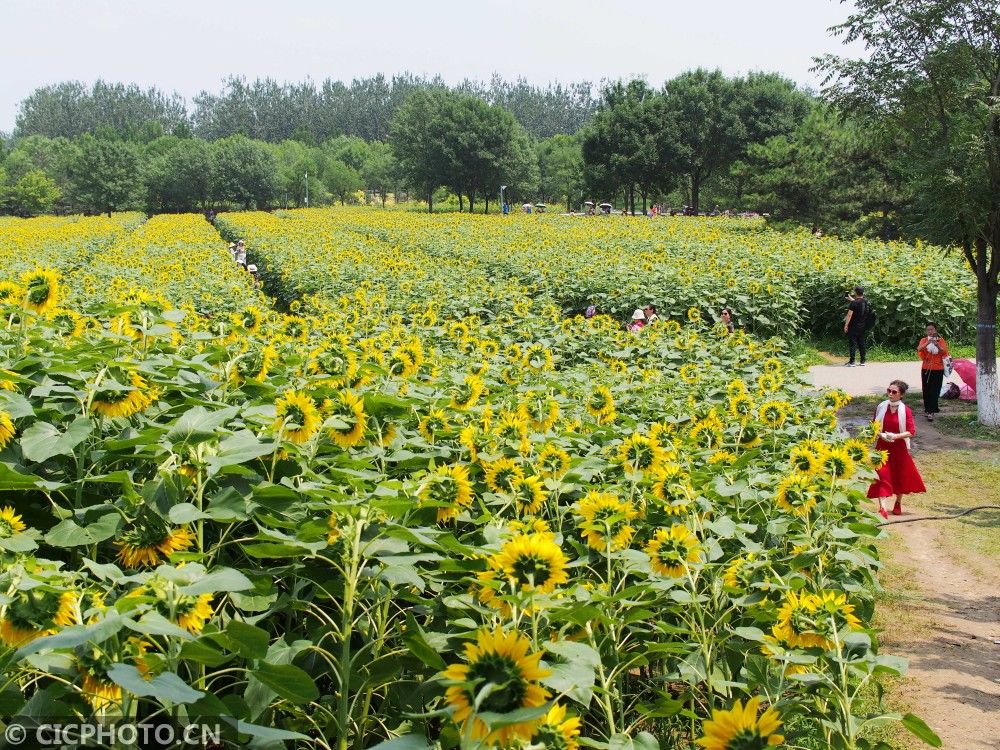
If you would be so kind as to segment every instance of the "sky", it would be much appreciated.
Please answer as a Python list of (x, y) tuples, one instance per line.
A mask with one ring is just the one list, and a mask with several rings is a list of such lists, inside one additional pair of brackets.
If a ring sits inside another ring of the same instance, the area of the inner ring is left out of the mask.
[(535, 84), (641, 77), (656, 87), (680, 72), (697, 67), (719, 68), (729, 76), (755, 70), (777, 71), (803, 85), (818, 88), (819, 78), (809, 70), (813, 56), (828, 52), (859, 55), (827, 32), (827, 28), (844, 20), (853, 6), (834, 0), (661, 0), (620, 10), (617, 2), (589, 0), (423, 1), (300, 0), (284, 3), (255, 0), (0, 0), (0, 13), (5, 31), (0, 49), (0, 133), (13, 130), (19, 102), (37, 87), (66, 80), (132, 82), (180, 94), (189, 100), (201, 90), (219, 91), (226, 76), (269, 77), (282, 81), (341, 79), (409, 71), (457, 83), (466, 78), (488, 80), (495, 72), (509, 79), (523, 77)]

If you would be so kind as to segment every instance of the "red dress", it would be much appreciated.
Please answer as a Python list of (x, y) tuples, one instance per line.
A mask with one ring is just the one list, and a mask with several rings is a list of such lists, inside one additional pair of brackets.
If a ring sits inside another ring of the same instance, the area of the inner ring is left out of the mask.
[[(888, 497), (902, 494), (925, 493), (926, 488), (904, 440), (888, 441), (879, 438), (875, 449), (888, 451), (888, 462), (878, 472), (878, 477), (871, 485), (867, 494), (868, 498)], [(886, 410), (882, 430), (889, 433), (908, 432), (915, 435), (915, 426), (912, 409), (908, 408), (906, 430), (900, 430), (897, 411), (894, 415), (890, 408)]]

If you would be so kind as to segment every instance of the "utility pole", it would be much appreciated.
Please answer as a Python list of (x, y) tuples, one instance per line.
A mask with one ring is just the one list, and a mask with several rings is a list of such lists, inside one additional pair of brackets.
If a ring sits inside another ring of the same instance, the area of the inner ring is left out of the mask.
[(308, 172), (305, 172), (305, 206), (308, 207), (309, 205), (309, 191), (308, 176)]

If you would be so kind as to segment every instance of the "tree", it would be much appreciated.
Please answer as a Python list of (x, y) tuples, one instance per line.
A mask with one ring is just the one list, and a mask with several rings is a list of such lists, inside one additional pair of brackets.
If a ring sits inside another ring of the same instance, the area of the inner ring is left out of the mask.
[(584, 187), (584, 164), (581, 143), (578, 137), (560, 134), (539, 142), (537, 150), (537, 156), (539, 168), (541, 193), (546, 201), (555, 202), (565, 199), (566, 210), (570, 211), (575, 203), (582, 199)]
[(437, 90), (416, 90), (396, 112), (390, 131), (390, 142), (403, 179), (412, 187), (428, 199), (428, 212), (433, 212), (433, 192), (448, 181), (450, 160), (448, 154), (448, 125), (445, 114), (450, 104), (450, 94)]
[(68, 166), (72, 205), (85, 211), (106, 212), (110, 215), (113, 211), (131, 207), (135, 204), (139, 187), (139, 155), (136, 146), (123, 141), (100, 139), (88, 134), (77, 139), (77, 151)]
[(49, 212), (60, 197), (61, 193), (55, 181), (46, 176), (43, 172), (35, 170), (27, 173), (5, 190), (0, 186), (2, 201), (10, 212), (18, 216), (27, 217)]
[(869, 56), (860, 60), (829, 55), (817, 60), (817, 67), (825, 72), (824, 95), (857, 116), (863, 117), (880, 129), (894, 128), (900, 136), (899, 155), (914, 202), (912, 229), (933, 241), (960, 247), (977, 280), (977, 385), (979, 422), (1000, 427), (1000, 389), (996, 366), (997, 283), (1000, 272), (1000, 19), (995, 0), (855, 0), (855, 12), (831, 30), (849, 42), (863, 41)]
[(323, 183), (332, 195), (340, 201), (343, 206), (349, 197), (363, 187), (363, 182), (359, 173), (346, 163), (337, 159), (328, 158), (325, 163), (323, 174)]
[(583, 134), (582, 149), (589, 174), (588, 183), (602, 192), (622, 190), (627, 207), (635, 214), (635, 192), (637, 186), (643, 201), (665, 179), (667, 162), (676, 160), (672, 153), (674, 139), (671, 129), (672, 122), (665, 116), (662, 97), (658, 95), (642, 80), (634, 80), (626, 84), (616, 82), (605, 89), (598, 110)]
[(383, 209), (385, 206), (388, 192), (391, 190), (397, 179), (397, 167), (393, 154), (391, 146), (386, 143), (376, 141), (369, 144), (368, 154), (361, 171), (364, 187), (380, 197)]
[(217, 141), (213, 161), (214, 184), (213, 189), (213, 200), (234, 203), (246, 209), (255, 208), (261, 209), (270, 206), (276, 198), (279, 188), (278, 166), (275, 156), (266, 144), (250, 140), (242, 136), (233, 136)]
[(198, 208), (206, 208), (210, 203), (214, 178), (215, 163), (212, 145), (200, 140), (175, 140), (171, 147), (159, 155), (150, 159), (143, 170), (143, 182), (145, 187), (148, 207), (151, 212), (171, 212), (192, 211)]
[(667, 82), (664, 88), (665, 99), (664, 106), (673, 145), (671, 164), (674, 170), (686, 176), (689, 182), (692, 208), (699, 211), (701, 187), (710, 176), (729, 167), (739, 156), (747, 140), (747, 129), (743, 123), (737, 103), (737, 85), (718, 71), (699, 69), (682, 74)]

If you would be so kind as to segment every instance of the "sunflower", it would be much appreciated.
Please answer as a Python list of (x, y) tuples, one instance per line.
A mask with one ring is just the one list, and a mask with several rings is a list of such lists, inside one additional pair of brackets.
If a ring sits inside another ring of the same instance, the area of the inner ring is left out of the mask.
[(110, 418), (122, 417), (127, 418), (143, 411), (154, 403), (157, 396), (155, 389), (151, 388), (145, 379), (137, 373), (133, 372), (128, 376), (132, 387), (125, 387), (118, 383), (101, 388), (95, 392), (91, 407), (95, 413)]
[(313, 399), (305, 393), (292, 390), (286, 392), (275, 404), (276, 417), (273, 428), (282, 437), (297, 445), (307, 442), (318, 430), (322, 421)]
[(560, 478), (569, 470), (570, 464), (570, 456), (566, 451), (551, 443), (547, 443), (537, 455), (535, 465), (539, 475), (546, 478)]
[(827, 447), (820, 456), (820, 466), (822, 473), (834, 480), (851, 478), (855, 471), (855, 463), (846, 449), (842, 447)]
[(726, 391), (729, 398), (734, 398), (740, 395), (746, 395), (748, 392), (748, 388), (745, 382), (741, 379), (737, 378), (729, 382), (726, 387)]
[(489, 568), (502, 574), (520, 591), (527, 592), (552, 593), (556, 587), (569, 581), (566, 566), (568, 561), (561, 548), (555, 542), (551, 533), (537, 533), (519, 534), (505, 544), (489, 561)]
[(690, 307), (687, 311), (686, 316), (689, 322), (696, 323), (701, 321), (702, 317), (701, 310), (696, 307)]
[(612, 551), (623, 549), (629, 545), (636, 530), (628, 523), (638, 515), (631, 502), (621, 500), (613, 494), (592, 490), (578, 503), (577, 512), (580, 517), (578, 526), (590, 547), (603, 553), (609, 546)]
[(815, 596), (816, 611), (816, 619), (819, 630), (831, 635), (844, 629), (859, 630), (862, 626), (860, 619), (854, 614), (855, 606), (849, 602), (844, 592), (824, 590)]
[(410, 351), (402, 347), (398, 347), (390, 354), (387, 364), (387, 368), (390, 373), (404, 380), (412, 377), (418, 372), (420, 365), (414, 360)]
[(0, 616), (0, 640), (13, 649), (43, 636), (57, 632), (60, 623), (75, 623), (75, 599), (72, 592), (62, 592), (46, 587), (39, 586), (30, 590), (14, 593), (9, 599)]
[(197, 596), (185, 595), (180, 595), (175, 603), (176, 624), (194, 635), (201, 633), (206, 623), (211, 619), (213, 612), (212, 606), (213, 594), (206, 593)]
[(77, 660), (77, 667), (82, 676), (82, 684), (81, 691), (85, 700), (89, 703), (95, 711), (101, 712), (121, 705), (123, 696), (121, 687), (110, 679), (108, 672), (112, 665), (109, 659), (104, 653), (94, 649), (91, 653), (80, 656)]
[(784, 510), (798, 516), (806, 517), (818, 501), (817, 488), (811, 476), (798, 471), (794, 471), (778, 483), (775, 497), (777, 506)]
[(518, 413), (535, 431), (546, 432), (554, 427), (560, 415), (560, 406), (556, 400), (544, 394), (536, 392), (530, 395), (527, 403), (521, 402), (516, 409)]
[(868, 444), (864, 441), (857, 439), (851, 439), (844, 442), (841, 447), (845, 450), (852, 460), (857, 464), (863, 464), (868, 462), (870, 452)]
[(232, 313), (231, 318), (232, 322), (243, 329), (247, 332), (253, 334), (259, 332), (265, 314), (257, 307), (253, 305), (249, 305), (240, 312)]
[(119, 549), (117, 557), (127, 568), (154, 567), (175, 552), (185, 551), (190, 548), (195, 539), (187, 526), (170, 528), (160, 519), (147, 514), (122, 534), (116, 545)]
[(526, 637), (516, 632), (505, 633), (500, 627), (493, 631), (483, 629), (478, 632), (476, 643), (467, 643), (465, 647), (465, 664), (452, 664), (441, 674), (450, 684), (446, 692), (446, 698), (453, 711), (451, 719), (462, 727), (463, 735), (468, 731), (473, 740), (481, 741), (488, 745), (496, 744), (507, 746), (518, 740), (530, 740), (542, 719), (522, 721), (492, 730), (476, 714), (477, 696), (486, 695), (479, 704), (479, 711), (501, 714), (507, 714), (521, 709), (542, 707), (549, 698), (549, 691), (537, 682), (552, 673), (538, 666), (542, 653), (529, 654), (530, 642)]
[(461, 386), (455, 387), (452, 397), (450, 405), (454, 408), (461, 410), (466, 410), (474, 406), (481, 396), (485, 387), (482, 378), (476, 375), (466, 375)]
[(742, 422), (748, 421), (758, 408), (755, 401), (748, 393), (742, 392), (729, 397), (728, 404), (728, 410), (731, 415)]
[(787, 591), (785, 595), (785, 600), (779, 610), (776, 624), (773, 629), (774, 635), (793, 648), (808, 648), (813, 647), (828, 648), (832, 645), (822, 633), (822, 626), (817, 623), (817, 611), (821, 600), (813, 594), (806, 592)]
[(485, 481), (490, 490), (497, 493), (503, 492), (511, 494), (514, 490), (514, 482), (524, 478), (523, 469), (510, 458), (503, 457), (485, 466)]
[(884, 467), (888, 462), (889, 458), (889, 454), (887, 450), (878, 450), (872, 452), (869, 458), (868, 463), (869, 466), (876, 471)]
[(535, 476), (516, 478), (512, 480), (512, 492), (518, 512), (525, 515), (536, 515), (542, 507), (548, 495), (543, 485), (542, 478)]
[(758, 411), (758, 416), (761, 422), (772, 429), (778, 429), (784, 424), (792, 410), (792, 405), (785, 401), (772, 400), (761, 405)]
[(24, 290), (21, 286), (11, 281), (0, 281), (0, 304), (19, 304), (23, 298)]
[(5, 411), (0, 411), (0, 449), (5, 448), (14, 436), (16, 431), (10, 414)]
[(367, 415), (364, 409), (364, 403), (362, 398), (348, 390), (342, 390), (328, 404), (331, 414), (336, 423), (330, 426), (328, 432), (331, 439), (342, 448), (348, 448), (358, 445), (364, 439), (364, 433), (367, 423)]
[(696, 494), (687, 474), (680, 471), (680, 467), (676, 464), (668, 464), (657, 472), (655, 481), (652, 487), (652, 492), (659, 502), (663, 510), (670, 514), (679, 515), (689, 511), (694, 501)]
[(280, 333), (287, 339), (292, 341), (305, 342), (309, 336), (309, 325), (306, 319), (297, 315), (283, 315), (280, 324)]
[(61, 309), (54, 312), (51, 317), (52, 326), (63, 335), (70, 338), (75, 338), (81, 335), (86, 329), (86, 323), (84, 318), (78, 313), (72, 310), (66, 309)]
[(784, 737), (776, 733), (782, 723), (780, 716), (774, 707), (769, 708), (758, 718), (760, 698), (756, 696), (748, 701), (745, 707), (738, 698), (730, 710), (713, 710), (712, 718), (703, 723), (703, 736), (696, 740), (696, 744), (707, 750), (762, 750), (767, 747), (779, 745), (784, 742)]
[(429, 414), (420, 419), (418, 425), (418, 429), (421, 435), (429, 442), (433, 444), (436, 438), (440, 433), (448, 431), (451, 426), (446, 412), (442, 409), (432, 409)]
[(246, 349), (234, 359), (232, 363), (231, 378), (235, 381), (252, 380), (263, 381), (267, 376), (271, 367), (278, 355), (274, 347), (270, 345), (262, 346), (256, 342), (252, 342)]
[(546, 520), (539, 518), (529, 518), (521, 520), (517, 519), (509, 521), (506, 527), (507, 531), (514, 535), (523, 534), (551, 534), (551, 528)]
[(776, 391), (781, 387), (783, 380), (780, 374), (774, 373), (764, 373), (757, 378), (758, 392), (762, 395)]
[(605, 424), (614, 420), (616, 416), (616, 408), (614, 399), (609, 389), (605, 386), (598, 386), (590, 396), (587, 401), (586, 407), (589, 413), (596, 418), (599, 424)]
[(529, 430), (528, 418), (516, 412), (504, 410), (498, 415), (497, 423), (493, 426), (492, 433), (505, 440), (514, 441), (521, 441), (527, 439)]
[(696, 536), (685, 525), (675, 524), (668, 529), (662, 528), (656, 530), (653, 539), (645, 546), (645, 552), (650, 558), (653, 571), (667, 577), (677, 578), (683, 576), (689, 563), (698, 563), (701, 558), (701, 546)]
[(696, 363), (686, 363), (680, 367), (679, 374), (680, 379), (685, 383), (689, 385), (694, 385), (700, 382), (702, 366)]
[(798, 444), (791, 449), (789, 456), (789, 460), (794, 470), (800, 474), (809, 475), (815, 474), (820, 469), (820, 454), (813, 443), (811, 441)]
[(547, 750), (579, 750), (578, 737), (581, 731), (580, 726), (581, 722), (579, 717), (572, 717), (566, 720), (566, 707), (556, 702), (546, 714), (543, 721), (537, 728), (530, 741), (531, 745), (541, 747)]
[(58, 305), (60, 294), (59, 274), (55, 271), (47, 268), (26, 272), (22, 275), (22, 282), (25, 292), (24, 300), (27, 308), (41, 315), (45, 314)]
[(460, 464), (450, 466), (442, 465), (429, 474), (417, 494), (422, 502), (433, 502), (438, 506), (436, 519), (439, 524), (457, 519), (462, 510), (470, 506), (473, 498), (472, 487), (467, 466)]
[(724, 572), (723, 579), (724, 585), (732, 589), (743, 590), (748, 586), (751, 572), (748, 568), (748, 564), (753, 562), (757, 557), (755, 553), (748, 553), (734, 559), (726, 568)]
[(310, 352), (306, 369), (312, 375), (320, 376), (319, 384), (340, 387), (350, 384), (358, 374), (359, 367), (357, 357), (354, 352), (348, 350), (346, 340), (335, 339), (333, 342), (320, 347)]
[(26, 526), (22, 521), (22, 517), (15, 512), (11, 506), (6, 506), (0, 509), (0, 539), (9, 538), (26, 530)]
[(635, 472), (655, 472), (665, 459), (666, 453), (656, 440), (638, 433), (634, 434), (626, 438), (618, 449), (616, 458), (626, 471)]
[(691, 427), (688, 434), (688, 439), (695, 445), (702, 448), (716, 448), (721, 444), (723, 435), (723, 427), (717, 418), (706, 417), (706, 418), (696, 421)]

